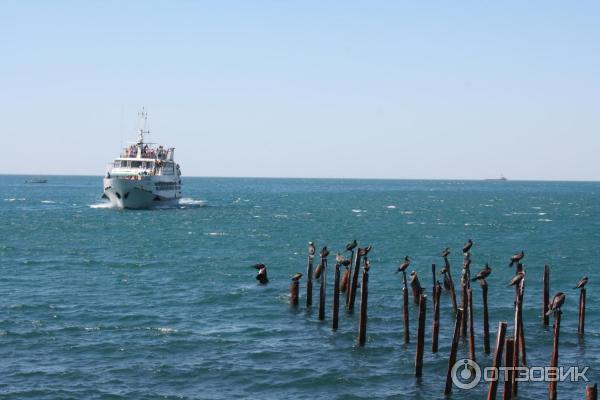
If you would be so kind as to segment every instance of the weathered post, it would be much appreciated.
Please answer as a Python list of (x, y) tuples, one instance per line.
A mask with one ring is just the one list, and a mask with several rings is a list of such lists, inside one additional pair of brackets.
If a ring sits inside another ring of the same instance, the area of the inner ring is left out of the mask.
[(436, 275), (436, 266), (434, 262), (432, 265), (432, 299), (434, 299), (435, 290), (437, 282)]
[(467, 297), (467, 288), (464, 279), (461, 279), (461, 307), (463, 308), (464, 312), (463, 318), (461, 324), (461, 331), (460, 329), (461, 336), (466, 338), (467, 334), (467, 319), (468, 319), (466, 314), (468, 314)]
[[(505, 341), (505, 350), (504, 348), (505, 358), (504, 363), (505, 367), (513, 367), (514, 340), (515, 339), (508, 338)], [(512, 383), (514, 374), (513, 370), (507, 370), (504, 382), (503, 395), (503, 400), (508, 400), (512, 398)]]
[(365, 256), (364, 262), (362, 278), (361, 293), (361, 299), (359, 319), (359, 345), (364, 346), (366, 340), (367, 320), (368, 293), (369, 264), (369, 260)]
[(507, 323), (503, 321), (499, 321), (496, 344), (492, 367), (492, 378), (496, 378), (491, 380), (488, 389), (487, 400), (495, 400), (497, 392), (499, 375), (499, 371), (498, 369), (501, 365), (502, 359), (502, 355), (504, 346)]
[[(522, 290), (524, 282), (524, 277), (517, 286), (517, 290), (518, 290), (516, 298), (515, 306), (514, 327), (512, 365), (515, 370), (519, 365), (520, 348), (521, 330), (522, 325), (520, 319), (521, 314), (520, 310), (521, 306), (521, 298), (520, 294)], [(516, 373), (513, 373), (512, 376), (511, 389), (512, 387), (512, 397), (516, 396), (518, 392), (518, 383), (516, 379)]]
[(345, 305), (346, 303), (346, 309), (348, 310), (349, 309), (350, 297), (352, 289), (352, 272), (354, 268), (354, 266), (357, 261), (357, 259), (358, 251), (351, 250), (351, 259), (350, 257), (351, 262), (349, 270), (348, 269), (345, 273), (345, 277), (347, 273), (347, 279), (346, 300)]
[(488, 285), (485, 279), (481, 279), (480, 283), (482, 291), (483, 315), (483, 346), (485, 355), (490, 353), (489, 325), (488, 305), (487, 301)]
[(339, 300), (340, 288), (340, 271), (341, 265), (336, 262), (335, 266), (334, 285), (333, 308), (333, 315), (332, 330), (335, 331), (338, 329), (339, 311), (339, 306), (340, 298)]
[[(550, 367), (556, 369), (558, 366), (559, 339), (561, 317), (562, 311), (559, 309), (554, 311), (554, 333), (553, 350), (551, 358)], [(548, 389), (549, 391), (549, 400), (556, 400), (557, 396), (557, 385), (558, 375), (556, 372), (556, 376), (550, 377), (550, 381)]]
[(437, 283), (434, 290), (433, 304), (434, 303), (432, 334), (432, 352), (437, 354), (438, 348), (439, 326), (439, 311), (441, 291), (441, 286)]
[(418, 278), (417, 272), (413, 270), (410, 275), (410, 285), (412, 289), (413, 295), (413, 299), (415, 304), (419, 304), (420, 298), (421, 293), (422, 295), (423, 289)]
[(358, 248), (355, 255), (354, 264), (354, 270), (352, 276), (352, 281), (350, 287), (349, 297), (348, 300), (347, 309), (349, 312), (353, 311), (355, 302), (357, 288), (358, 286), (359, 270), (361, 259), (361, 248)]
[(458, 308), (457, 305), (455, 289), (454, 283), (451, 275), (450, 266), (447, 256), (443, 257), (445, 265), (450, 286), (450, 294), (453, 310), (456, 314)]
[(468, 287), (467, 292), (467, 305), (468, 309), (467, 310), (468, 328), (469, 350), (469, 358), (474, 361), (476, 361), (475, 349), (474, 338), (473, 312), (472, 301), (472, 289)]
[(424, 343), (425, 327), (426, 307), (427, 301), (427, 297), (425, 294), (421, 294), (419, 302), (419, 317), (418, 321), (417, 342), (416, 350), (415, 371), (415, 377), (422, 377), (423, 361)]
[(307, 308), (312, 306), (313, 283), (313, 262), (314, 256), (309, 254), (307, 264), (307, 275), (306, 298), (306, 306)]
[(409, 304), (408, 295), (408, 291), (407, 280), (405, 271), (402, 271), (403, 277), (403, 311), (404, 333), (404, 342), (408, 344), (410, 340), (409, 327), (409, 309), (408, 302)]
[(297, 279), (292, 278), (292, 280), (290, 288), (290, 303), (293, 307), (297, 307), (299, 303), (299, 278)]
[(586, 400), (597, 400), (597, 384), (593, 384), (595, 385), (587, 385), (586, 388)]
[(448, 361), (448, 365), (447, 374), (444, 393), (446, 395), (450, 395), (452, 391), (452, 369), (456, 361), (456, 357), (457, 351), (460, 332), (461, 320), (463, 317), (463, 310), (459, 307), (456, 314), (456, 319), (452, 341), (450, 355)]
[(550, 281), (549, 283), (550, 275), (549, 267), (546, 263), (544, 266), (543, 283), (543, 309), (542, 313), (543, 321), (543, 326), (546, 327), (549, 325), (549, 316), (545, 314), (547, 314), (549, 303), (549, 287)]
[(321, 257), (322, 270), (320, 278), (321, 282), (320, 281), (319, 304), (319, 320), (325, 320), (325, 312), (326, 290), (326, 279), (327, 261), (327, 257)]
[(586, 289), (581, 287), (580, 292), (579, 306), (578, 327), (578, 334), (582, 336), (583, 334), (584, 336), (585, 324), (585, 318), (586, 296)]

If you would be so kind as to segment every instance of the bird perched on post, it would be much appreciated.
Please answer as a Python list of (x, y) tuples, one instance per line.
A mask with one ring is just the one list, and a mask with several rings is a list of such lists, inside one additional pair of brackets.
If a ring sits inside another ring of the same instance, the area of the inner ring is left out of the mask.
[(309, 241), (309, 256), (314, 257), (316, 251), (314, 242), (313, 241)]
[(588, 278), (589, 277), (585, 276), (581, 278), (574, 289), (583, 289), (588, 282)]
[(450, 253), (450, 249), (451, 248), (447, 247), (442, 251), (441, 256), (441, 257), (446, 258), (447, 258)]
[(347, 251), (351, 251), (358, 246), (357, 242), (355, 238), (354, 240), (346, 245), (346, 249)]
[(520, 252), (512, 256), (511, 257), (511, 261), (509, 265), (509, 267), (513, 266), (516, 263), (520, 262), (524, 257), (525, 256), (524, 251), (520, 251)]
[(524, 273), (520, 272), (513, 277), (507, 286), (508, 287), (516, 285), (518, 285), (524, 277)]
[(462, 251), (463, 249), (463, 254), (466, 255), (470, 250), (473, 245), (473, 243), (472, 239), (469, 239), (465, 245), (464, 244)]
[(254, 268), (258, 270), (258, 272), (255, 278), (259, 281), (260, 284), (267, 284), (269, 280), (268, 281), (267, 273), (267, 269), (265, 265), (261, 263), (251, 266)]
[(323, 258), (327, 258), (330, 253), (327, 247), (328, 246), (324, 246), (320, 252), (320, 257)]
[(483, 280), (489, 276), (491, 274), (492, 270), (488, 263), (486, 263), (483, 269), (479, 271), (475, 277), (470, 280), (474, 281), (479, 280)]
[(409, 256), (405, 256), (403, 261), (399, 266), (397, 269), (396, 274), (400, 272), (402, 272), (406, 270), (410, 264), (410, 261)]
[(564, 304), (566, 296), (563, 292), (559, 292), (554, 295), (554, 296), (551, 302), (548, 307), (549, 309), (546, 314), (548, 316), (550, 315), (554, 312), (559, 311), (562, 305)]
[(298, 272), (297, 273), (293, 275), (291, 279), (295, 282), (300, 280), (299, 279), (304, 275), (302, 273)]
[(345, 257), (338, 252), (337, 251), (336, 258), (336, 264), (341, 265), (345, 261)]
[(368, 254), (372, 249), (372, 245), (370, 245), (364, 248), (359, 248), (358, 252), (361, 257), (367, 256)]
[(370, 268), (370, 261), (367, 259), (365, 259), (363, 267), (366, 272), (368, 272)]

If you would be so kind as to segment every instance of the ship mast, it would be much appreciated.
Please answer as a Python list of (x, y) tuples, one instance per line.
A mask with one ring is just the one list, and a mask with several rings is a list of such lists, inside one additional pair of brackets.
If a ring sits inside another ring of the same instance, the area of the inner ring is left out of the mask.
[(139, 136), (138, 143), (139, 144), (143, 144), (144, 140), (144, 134), (148, 134), (151, 132), (148, 130), (146, 130), (147, 124), (147, 112), (146, 112), (144, 107), (142, 107), (142, 110), (137, 114), (140, 118), (140, 128), (138, 131)]

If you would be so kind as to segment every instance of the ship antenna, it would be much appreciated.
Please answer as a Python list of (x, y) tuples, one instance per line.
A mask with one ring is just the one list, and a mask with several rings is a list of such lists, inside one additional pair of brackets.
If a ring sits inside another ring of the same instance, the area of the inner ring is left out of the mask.
[(140, 123), (141, 127), (138, 131), (139, 137), (139, 143), (142, 144), (144, 140), (144, 134), (150, 134), (150, 130), (146, 130), (147, 124), (147, 112), (145, 111), (145, 107), (142, 107), (142, 108), (141, 112), (137, 113), (140, 118)]

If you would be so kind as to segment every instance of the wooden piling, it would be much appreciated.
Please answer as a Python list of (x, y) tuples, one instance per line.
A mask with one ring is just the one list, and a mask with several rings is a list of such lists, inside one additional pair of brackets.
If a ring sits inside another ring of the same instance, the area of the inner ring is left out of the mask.
[(446, 395), (450, 395), (452, 391), (452, 368), (456, 362), (456, 358), (458, 346), (459, 337), (460, 333), (461, 321), (463, 317), (463, 309), (458, 308), (456, 314), (456, 319), (452, 341), (450, 355), (448, 361), (448, 365), (447, 374), (444, 393)]
[(550, 276), (550, 272), (549, 267), (546, 263), (544, 266), (543, 281), (543, 308), (542, 312), (543, 322), (543, 326), (546, 327), (549, 325), (549, 316), (545, 314), (548, 312), (549, 300), (549, 289), (550, 281), (549, 283)]
[(319, 304), (319, 320), (325, 320), (325, 311), (326, 289), (326, 278), (327, 262), (327, 258), (321, 258), (322, 270), (320, 280)]
[[(562, 311), (557, 309), (554, 313), (554, 334), (553, 349), (550, 363), (550, 367), (557, 368), (558, 366), (559, 339), (561, 317)], [(548, 388), (549, 394), (549, 400), (556, 400), (557, 396), (557, 392), (556, 391), (557, 387), (558, 373), (550, 381)]]
[(413, 294), (413, 299), (414, 303), (418, 305), (420, 300), (420, 297), (423, 291), (423, 289), (418, 278), (416, 271), (412, 271), (411, 275), (410, 284)]
[(333, 317), (332, 326), (332, 330), (335, 331), (338, 329), (339, 311), (339, 306), (340, 298), (339, 300), (340, 288), (340, 270), (341, 266), (338, 262), (335, 265), (334, 287), (333, 306), (332, 319)]
[(586, 290), (585, 288), (581, 288), (580, 293), (579, 306), (578, 329), (578, 333), (581, 337), (582, 336), (584, 335), (585, 325), (585, 318), (586, 296)]
[(482, 291), (483, 316), (483, 347), (485, 355), (490, 353), (489, 323), (488, 306), (487, 300), (488, 285), (485, 279), (481, 279), (480, 283)]
[(408, 304), (409, 302), (408, 295), (408, 291), (407, 280), (405, 271), (402, 271), (403, 277), (403, 311), (404, 333), (404, 342), (408, 344), (410, 340), (409, 327), (409, 308)]
[[(522, 314), (520, 313), (521, 303), (521, 297), (518, 293), (516, 297), (515, 308), (514, 325), (513, 346), (512, 363), (512, 367), (516, 369), (519, 365), (520, 347), (520, 340), (521, 336), (520, 332), (521, 328), (521, 322), (520, 318)], [(514, 373), (511, 375), (512, 379), (511, 385), (512, 391), (512, 397), (516, 396), (518, 392), (518, 383), (516, 380), (516, 374)], [(520, 292), (523, 285), (523, 278), (517, 286)]]
[[(467, 302), (467, 288), (463, 278), (462, 280), (461, 278), (461, 307), (462, 307), (464, 311), (463, 313), (468, 313)], [(461, 323), (461, 328), (460, 333), (462, 337), (466, 337), (467, 335), (467, 315), (464, 314)]]
[(474, 336), (473, 312), (472, 299), (472, 289), (468, 287), (467, 292), (467, 310), (468, 328), (469, 350), (469, 358), (474, 361), (476, 361), (475, 349)]
[(457, 305), (455, 289), (453, 280), (451, 274), (450, 269), (450, 265), (447, 257), (444, 257), (444, 261), (450, 286), (450, 294), (453, 310), (456, 314), (458, 308)]
[(437, 284), (436, 273), (436, 265), (434, 262), (432, 265), (432, 299), (434, 299), (436, 284)]
[(507, 327), (507, 323), (503, 321), (500, 321), (498, 327), (496, 346), (493, 361), (492, 368), (492, 378), (496, 378), (491, 380), (488, 389), (487, 400), (495, 400), (499, 381), (499, 372), (498, 368), (501, 366), (503, 349), (504, 349), (505, 337)]
[(587, 385), (586, 388), (586, 400), (597, 400), (597, 384), (593, 384), (595, 385)]
[(307, 308), (312, 306), (313, 283), (313, 256), (309, 255), (308, 257), (307, 266), (307, 275), (306, 298), (306, 306)]
[(293, 280), (290, 287), (290, 303), (293, 307), (297, 307), (299, 303), (299, 281), (297, 280)]
[(521, 365), (526, 367), (527, 363), (526, 351), (525, 340), (524, 328), (523, 315), (523, 300), (525, 285), (525, 280), (523, 279), (520, 284), (519, 299), (519, 348), (521, 360)]
[(368, 284), (369, 272), (368, 261), (365, 257), (365, 261), (363, 269), (361, 291), (361, 298), (359, 320), (359, 345), (363, 347), (366, 341), (367, 319), (368, 293)]
[[(513, 367), (514, 339), (510, 338), (505, 339), (504, 354), (505, 352), (504, 365), (506, 367)], [(503, 400), (508, 400), (512, 398), (512, 384), (514, 372), (511, 370), (507, 370), (504, 382), (503, 395)]]
[(352, 270), (353, 272), (355, 261), (356, 263), (356, 257), (358, 252), (357, 250), (356, 255), (353, 249), (351, 252), (351, 259), (350, 257), (351, 263), (349, 269), (347, 272), (348, 276), (347, 286), (345, 300), (346, 309), (348, 309), (350, 300), (350, 296), (352, 288)]
[(439, 326), (439, 312), (441, 292), (441, 286), (437, 283), (434, 290), (433, 302), (434, 304), (432, 334), (432, 352), (437, 354), (438, 348)]
[(421, 294), (419, 302), (419, 317), (418, 322), (417, 341), (416, 348), (415, 371), (415, 377), (422, 377), (424, 344), (426, 311), (427, 297), (425, 294)]
[(355, 253), (354, 264), (354, 270), (352, 274), (352, 283), (351, 281), (349, 296), (347, 306), (347, 310), (350, 312), (354, 310), (355, 301), (357, 288), (358, 286), (359, 270), (361, 259), (361, 252), (359, 247)]

